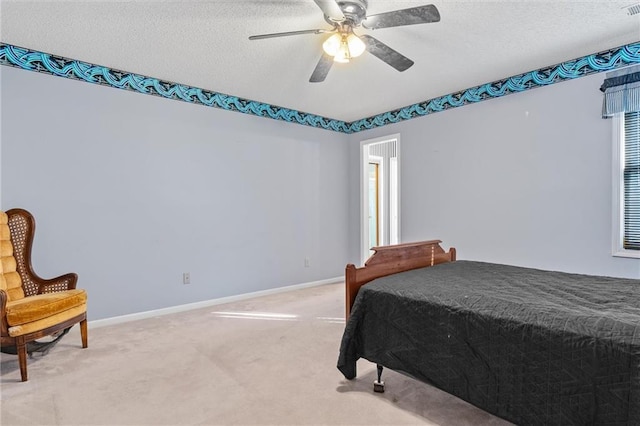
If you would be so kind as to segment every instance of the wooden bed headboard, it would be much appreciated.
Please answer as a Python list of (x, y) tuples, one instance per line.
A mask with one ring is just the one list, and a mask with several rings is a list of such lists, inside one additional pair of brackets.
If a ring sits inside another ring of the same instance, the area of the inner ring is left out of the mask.
[(431, 240), (426, 241), (376, 247), (372, 248), (374, 253), (365, 263), (363, 267), (357, 268), (352, 264), (347, 264), (345, 274), (346, 296), (346, 318), (348, 318), (357, 294), (361, 286), (377, 278), (404, 271), (431, 266), (456, 260), (456, 249), (451, 247), (446, 253), (440, 245), (441, 240)]

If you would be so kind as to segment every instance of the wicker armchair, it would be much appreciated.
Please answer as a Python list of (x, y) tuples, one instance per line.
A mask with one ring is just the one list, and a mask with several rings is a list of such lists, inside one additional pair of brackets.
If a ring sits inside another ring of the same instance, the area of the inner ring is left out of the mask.
[(14, 347), (18, 356), (22, 381), (27, 381), (27, 360), (28, 344), (33, 345), (36, 340), (48, 336), (62, 335), (76, 323), (80, 323), (82, 347), (87, 348), (86, 291), (76, 289), (77, 277), (75, 273), (66, 274), (52, 279), (43, 279), (34, 273), (31, 263), (31, 250), (35, 228), (35, 220), (30, 213), (22, 209), (14, 209), (0, 213), (0, 344), (4, 349)]

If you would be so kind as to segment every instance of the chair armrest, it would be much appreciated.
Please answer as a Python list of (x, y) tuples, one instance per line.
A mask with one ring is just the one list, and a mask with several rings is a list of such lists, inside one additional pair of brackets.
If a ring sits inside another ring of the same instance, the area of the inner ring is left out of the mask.
[(8, 330), (8, 325), (6, 317), (6, 305), (8, 298), (7, 294), (4, 290), (0, 290), (0, 336), (9, 337)]
[(38, 284), (38, 294), (49, 293), (70, 290), (76, 288), (77, 282), (78, 277), (76, 273), (69, 273), (55, 278), (49, 279), (43, 279), (39, 277), (34, 274), (30, 276), (34, 282)]

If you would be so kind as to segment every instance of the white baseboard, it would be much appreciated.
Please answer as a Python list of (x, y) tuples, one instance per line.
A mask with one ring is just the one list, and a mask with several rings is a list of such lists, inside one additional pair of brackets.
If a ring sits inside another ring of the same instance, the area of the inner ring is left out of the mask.
[(222, 304), (249, 299), (257, 297), (270, 295), (339, 282), (343, 281), (345, 277), (335, 277), (327, 279), (283, 287), (225, 297), (164, 308), (97, 320), (89, 321), (89, 325), (93, 328), (102, 327), (134, 321), (142, 319), (166, 315)]

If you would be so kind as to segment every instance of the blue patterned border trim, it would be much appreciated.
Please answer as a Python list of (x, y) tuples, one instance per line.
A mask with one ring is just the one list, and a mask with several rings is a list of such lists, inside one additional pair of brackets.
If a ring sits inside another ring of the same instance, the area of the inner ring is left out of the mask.
[(611, 70), (635, 63), (640, 63), (640, 43), (634, 43), (552, 66), (511, 77), (412, 105), (396, 110), (363, 119), (350, 123), (348, 133), (354, 133), (399, 122), (461, 106), (528, 90), (587, 75)]
[(590, 55), (574, 60), (489, 83), (437, 98), (349, 123), (259, 102), (126, 72), (11, 45), (0, 42), (0, 64), (53, 75), (187, 102), (305, 125), (349, 134), (379, 127), (486, 100), (600, 72), (608, 71), (631, 64), (640, 63), (640, 42)]
[(272, 105), (205, 90), (198, 88), (161, 80), (154, 78), (116, 70), (106, 67), (79, 61), (2, 43), (0, 43), (0, 64), (53, 75), (112, 87), (127, 90), (164, 97), (221, 109), (316, 127), (345, 133), (349, 133), (349, 125), (345, 122)]

